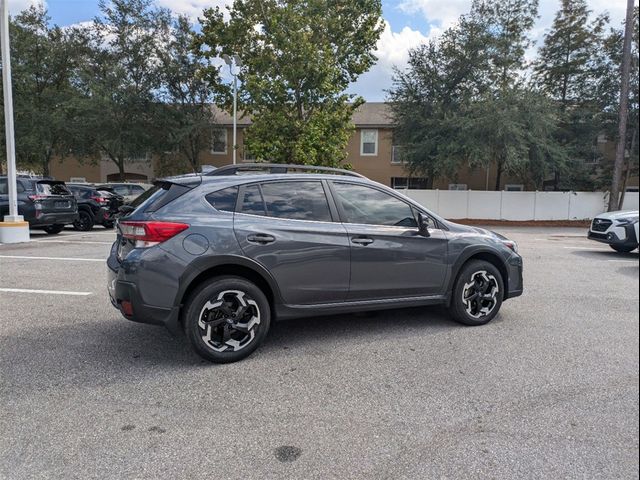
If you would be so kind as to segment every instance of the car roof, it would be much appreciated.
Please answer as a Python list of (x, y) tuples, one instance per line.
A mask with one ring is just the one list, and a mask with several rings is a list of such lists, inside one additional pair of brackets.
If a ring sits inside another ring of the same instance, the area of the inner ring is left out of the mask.
[[(272, 181), (289, 181), (293, 180), (302, 181), (318, 180), (345, 181), (352, 183), (371, 184), (376, 184), (378, 183), (363, 177), (329, 174), (301, 173), (269, 174), (270, 173), (260, 174), (253, 173), (251, 174), (222, 176), (209, 176), (205, 175), (199, 176), (203, 185), (214, 185), (219, 184), (238, 185), (250, 183)], [(187, 183), (193, 182), (195, 176), (192, 175), (187, 178)]]

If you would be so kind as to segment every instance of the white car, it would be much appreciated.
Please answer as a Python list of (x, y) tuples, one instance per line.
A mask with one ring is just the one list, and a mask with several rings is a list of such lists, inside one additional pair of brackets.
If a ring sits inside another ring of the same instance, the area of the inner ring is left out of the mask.
[(639, 230), (639, 211), (615, 211), (600, 214), (593, 219), (588, 234), (589, 239), (609, 244), (611, 248), (619, 252), (630, 252), (638, 248)]

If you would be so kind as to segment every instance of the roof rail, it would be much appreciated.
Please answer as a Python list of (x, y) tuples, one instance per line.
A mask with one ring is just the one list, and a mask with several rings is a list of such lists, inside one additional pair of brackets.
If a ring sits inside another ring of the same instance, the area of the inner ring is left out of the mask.
[(241, 171), (252, 171), (256, 170), (264, 173), (265, 169), (270, 174), (284, 174), (289, 173), (289, 170), (305, 170), (323, 173), (328, 173), (339, 174), (363, 178), (367, 178), (356, 172), (348, 170), (336, 168), (310, 165), (282, 164), (272, 163), (244, 163), (242, 164), (228, 165), (220, 167), (202, 174), (205, 176), (216, 176), (235, 175)]

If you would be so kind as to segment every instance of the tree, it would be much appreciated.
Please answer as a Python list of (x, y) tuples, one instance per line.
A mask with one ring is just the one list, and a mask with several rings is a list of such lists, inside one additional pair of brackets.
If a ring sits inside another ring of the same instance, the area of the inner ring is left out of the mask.
[[(587, 180), (590, 169), (585, 166), (585, 160), (591, 161), (602, 157), (596, 146), (596, 140), (602, 129), (602, 111), (603, 105), (599, 79), (602, 74), (600, 67), (603, 57), (603, 31), (609, 19), (604, 15), (600, 15), (593, 21), (589, 20), (591, 13), (584, 0), (562, 0), (561, 6), (556, 15), (550, 31), (546, 34), (534, 66), (534, 82), (543, 93), (558, 103), (561, 112), (560, 127), (557, 133), (558, 141), (566, 147), (568, 155), (568, 166), (556, 169), (556, 189), (562, 184), (574, 187), (593, 187), (593, 182)], [(582, 171), (583, 182), (576, 184), (576, 175)]]
[(89, 50), (81, 69), (80, 83), (84, 96), (81, 115), (76, 126), (83, 134), (85, 141), (81, 152), (86, 156), (98, 154), (111, 160), (118, 168), (120, 179), (125, 180), (125, 165), (133, 159), (144, 159), (166, 147), (166, 139), (159, 120), (162, 106), (156, 100), (156, 92), (162, 87), (160, 63), (160, 53), (164, 40), (169, 37), (170, 14), (167, 10), (154, 7), (152, 0), (113, 0), (108, 3), (103, 0), (99, 3), (102, 17), (96, 18), (87, 33), (90, 37)]
[[(363, 99), (344, 93), (346, 88), (373, 65), (375, 58), (372, 52), (383, 28), (380, 0), (362, 0), (355, 2), (348, 0), (236, 0), (229, 10), (227, 19), (219, 8), (205, 10), (202, 20), (202, 32), (195, 45), (208, 58), (217, 58), (224, 54), (239, 55), (243, 63), (239, 76), (241, 87), (238, 105), (252, 116), (252, 124), (246, 132), (246, 143), (254, 156), (272, 161), (326, 165), (337, 165), (344, 159), (346, 143), (353, 128), (351, 117), (354, 110), (362, 103)], [(228, 89), (218, 89), (226, 100), (224, 104), (228, 107), (230, 100)], [(217, 76), (217, 69), (210, 67), (205, 71)]]
[[(633, 3), (628, 3), (624, 34), (613, 29), (606, 43), (610, 64), (617, 66), (603, 73), (605, 74), (608, 96), (610, 103), (608, 110), (610, 122), (609, 135), (617, 140), (615, 160), (612, 173), (611, 192), (609, 203), (609, 210), (621, 209), (624, 199), (624, 190), (631, 172), (637, 170), (638, 158), (638, 123), (639, 101), (638, 97), (639, 75), (638, 71), (639, 39), (639, 30), (638, 7), (633, 8)], [(622, 180), (622, 195), (620, 195), (620, 183), (623, 169), (627, 169)], [(616, 129), (613, 121), (617, 116)], [(619, 99), (616, 103), (616, 92)], [(614, 129), (618, 131), (613, 134)]]
[(56, 26), (50, 26), (50, 20), (44, 7), (31, 6), (13, 19), (10, 30), (11, 38), (13, 87), (15, 108), (16, 161), (20, 167), (38, 172), (48, 176), (50, 172), (50, 162), (55, 155), (64, 156), (72, 145), (71, 139), (73, 135), (69, 128), (71, 118), (75, 115), (73, 99), (76, 94), (73, 83), (73, 78), (76, 66), (76, 58), (68, 53), (77, 47), (78, 39), (74, 30), (64, 30)]
[(200, 152), (210, 146), (211, 127), (214, 121), (211, 105), (213, 98), (212, 82), (219, 84), (218, 69), (210, 68), (206, 79), (200, 75), (200, 71), (204, 66), (201, 52), (192, 48), (195, 36), (188, 18), (180, 15), (174, 22), (170, 39), (167, 45), (160, 53), (162, 80), (162, 87), (159, 93), (159, 98), (165, 106), (163, 113), (164, 130), (167, 134), (167, 147), (187, 160), (193, 172), (200, 172)]
[(530, 43), (527, 34), (537, 15), (537, 2), (508, 0), (503, 2), (474, 1), (470, 13), (462, 16), (458, 24), (445, 32), (440, 39), (411, 51), (407, 72), (395, 72), (394, 85), (389, 94), (396, 123), (396, 141), (405, 147), (405, 156), (410, 171), (425, 174), (431, 179), (443, 175), (451, 178), (463, 163), (475, 167), (488, 168), (493, 165), (497, 167), (496, 190), (500, 189), (504, 172), (516, 174), (537, 185), (541, 184), (541, 176), (552, 165), (561, 164), (565, 158), (553, 135), (557, 127), (558, 117), (553, 105), (525, 85), (523, 74), (526, 65), (524, 54)]

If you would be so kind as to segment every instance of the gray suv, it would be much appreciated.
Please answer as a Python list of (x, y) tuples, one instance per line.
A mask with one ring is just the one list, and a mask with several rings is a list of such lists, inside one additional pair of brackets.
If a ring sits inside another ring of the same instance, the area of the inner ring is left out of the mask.
[(454, 319), (466, 325), (483, 325), (495, 317), (503, 301), (522, 294), (522, 262), (515, 243), (493, 232), (446, 221), (400, 193), (349, 171), (315, 167), (260, 164), (222, 167), (204, 175), (189, 175), (162, 180), (134, 201), (132, 211), (118, 221), (118, 236), (108, 259), (108, 288), (112, 303), (128, 320), (165, 326), (175, 333), (182, 328), (196, 352), (212, 362), (233, 362), (248, 356), (262, 343), (274, 319), (440, 304), (447, 304)]

